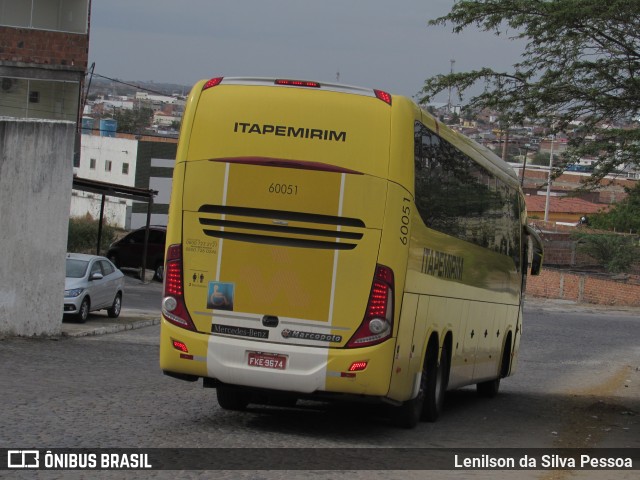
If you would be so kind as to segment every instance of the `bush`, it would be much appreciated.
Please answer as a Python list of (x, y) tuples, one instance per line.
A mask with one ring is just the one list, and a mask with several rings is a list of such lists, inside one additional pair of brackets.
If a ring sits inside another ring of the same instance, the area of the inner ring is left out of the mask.
[[(68, 252), (96, 254), (96, 250), (99, 220), (94, 220), (89, 214), (83, 217), (73, 217), (69, 219), (67, 250)], [(111, 243), (115, 242), (117, 233), (116, 228), (103, 221), (100, 251), (104, 256)]]
[(619, 273), (628, 272), (636, 259), (638, 258), (638, 251), (637, 242), (633, 237), (613, 234), (593, 234), (582, 233), (573, 235), (577, 242), (578, 251), (588, 255), (594, 259), (609, 272), (614, 273)]

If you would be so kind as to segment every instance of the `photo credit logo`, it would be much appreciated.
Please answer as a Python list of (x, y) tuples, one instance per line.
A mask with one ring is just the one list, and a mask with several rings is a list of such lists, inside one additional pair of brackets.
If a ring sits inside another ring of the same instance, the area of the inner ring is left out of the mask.
[(5, 469), (71, 470), (76, 469), (126, 470), (153, 469), (149, 453), (143, 453), (138, 449), (122, 449), (118, 451), (111, 449), (90, 450), (86, 449), (27, 449), (8, 449), (6, 453), (6, 462)]

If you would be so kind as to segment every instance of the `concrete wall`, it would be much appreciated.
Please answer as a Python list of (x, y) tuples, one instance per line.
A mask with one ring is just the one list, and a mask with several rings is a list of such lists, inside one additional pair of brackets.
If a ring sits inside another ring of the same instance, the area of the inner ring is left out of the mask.
[(37, 120), (19, 120), (0, 117), (0, 246), (2, 253), (0, 257), (0, 335), (13, 335), (26, 336), (58, 334), (61, 329), (69, 207), (71, 194), (74, 133), (75, 127), (72, 122)]

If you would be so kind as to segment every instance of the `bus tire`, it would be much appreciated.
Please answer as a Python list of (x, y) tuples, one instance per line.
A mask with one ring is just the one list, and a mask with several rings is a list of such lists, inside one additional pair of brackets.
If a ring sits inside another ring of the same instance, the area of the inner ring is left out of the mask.
[(404, 402), (403, 405), (391, 407), (391, 419), (393, 424), (399, 427), (409, 429), (414, 428), (420, 421), (424, 404), (424, 389), (426, 385), (426, 376), (424, 370), (421, 376), (421, 383), (418, 395), (413, 399)]
[(431, 375), (431, 379), (427, 383), (427, 389), (425, 393), (425, 399), (421, 419), (430, 422), (435, 422), (442, 412), (444, 404), (445, 394), (448, 382), (449, 366), (449, 354), (446, 342), (442, 348), (440, 360), (435, 366), (435, 375)]
[(236, 411), (244, 411), (250, 402), (250, 394), (235, 387), (227, 385), (220, 385), (216, 388), (217, 400), (222, 409)]
[(403, 428), (414, 428), (422, 420), (432, 422), (436, 421), (442, 410), (448, 374), (448, 352), (445, 344), (443, 347), (441, 360), (439, 363), (437, 355), (438, 350), (437, 346), (428, 349), (420, 381), (420, 386), (418, 394), (415, 398), (405, 402), (400, 406), (392, 408), (392, 419), (394, 424)]
[(509, 335), (502, 355), (500, 371), (498, 373), (498, 377), (495, 379), (483, 382), (477, 384), (477, 395), (484, 398), (493, 398), (497, 396), (500, 386), (501, 378), (508, 375), (511, 352), (511, 336)]
[(497, 395), (499, 391), (500, 381), (500, 377), (496, 378), (496, 379), (483, 382), (476, 384), (478, 396), (485, 398), (493, 398)]

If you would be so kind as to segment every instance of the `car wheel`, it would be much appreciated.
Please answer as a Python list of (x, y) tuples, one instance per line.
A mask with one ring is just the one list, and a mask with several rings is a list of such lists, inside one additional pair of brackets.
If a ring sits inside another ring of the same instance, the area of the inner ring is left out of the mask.
[(87, 320), (89, 315), (90, 309), (90, 299), (86, 296), (82, 301), (77, 316), (78, 321), (81, 323), (85, 323)]
[(160, 282), (164, 281), (163, 280), (164, 274), (164, 266), (161, 262), (155, 266), (154, 273), (154, 279)]
[(122, 297), (121, 293), (117, 293), (116, 297), (115, 297), (112, 305), (111, 308), (107, 309), (108, 317), (112, 318), (116, 318), (120, 315), (122, 303)]

